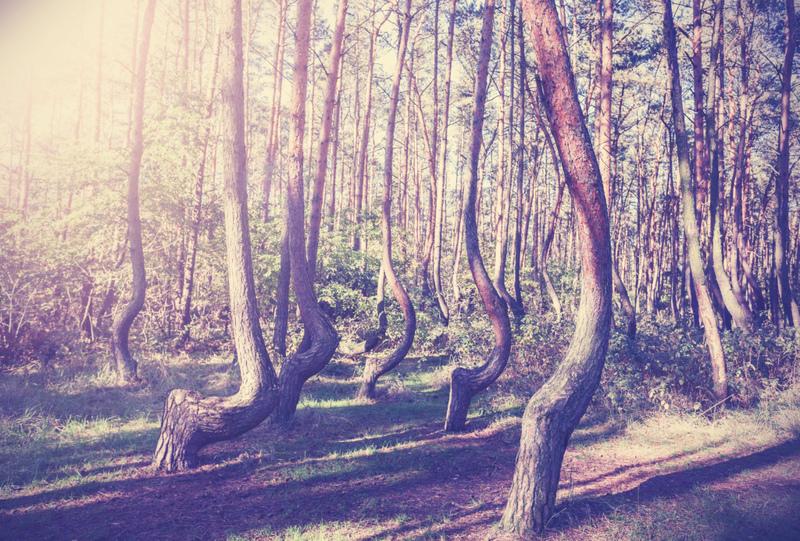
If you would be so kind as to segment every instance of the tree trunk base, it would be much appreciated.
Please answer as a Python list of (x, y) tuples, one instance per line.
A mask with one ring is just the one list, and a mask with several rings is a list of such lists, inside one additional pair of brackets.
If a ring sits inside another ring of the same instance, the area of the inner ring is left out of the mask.
[(201, 448), (208, 444), (233, 438), (246, 432), (258, 425), (265, 419), (272, 409), (278, 396), (276, 388), (249, 398), (238, 394), (226, 398), (205, 396), (193, 390), (177, 389), (171, 391), (165, 403), (160, 434), (152, 464), (153, 469), (171, 473), (189, 470), (198, 465), (198, 455)]

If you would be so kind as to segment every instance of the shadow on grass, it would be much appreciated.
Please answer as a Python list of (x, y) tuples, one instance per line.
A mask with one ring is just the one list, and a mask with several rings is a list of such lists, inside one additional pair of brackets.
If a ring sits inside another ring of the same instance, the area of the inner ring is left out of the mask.
[[(793, 440), (755, 453), (708, 465), (650, 478), (632, 489), (615, 495), (573, 500), (558, 505), (554, 517), (548, 525), (549, 530), (564, 530), (591, 523), (602, 517), (612, 517), (620, 511), (628, 529), (639, 527), (644, 535), (652, 525), (649, 521), (658, 516), (658, 510), (676, 501), (683, 513), (694, 508), (699, 514), (687, 518), (697, 521), (689, 526), (714, 532), (712, 539), (737, 539), (779, 540), (800, 539), (800, 483), (775, 485), (769, 482), (759, 482), (758, 476), (770, 468), (789, 463), (794, 470), (800, 469), (800, 440)], [(743, 488), (739, 482), (732, 487), (724, 485), (740, 474), (749, 475), (751, 480)], [(707, 539), (704, 533), (691, 532), (678, 534), (676, 538)], [(637, 514), (644, 505), (649, 519), (639, 521)]]
[[(472, 501), (472, 494), (498, 482), (498, 467), (509, 477), (516, 450), (513, 445), (503, 443), (498, 433), (484, 437), (473, 435), (447, 436), (430, 434), (428, 438), (395, 448), (376, 449), (362, 455), (299, 459), (279, 464), (264, 463), (264, 457), (254, 458), (243, 457), (223, 465), (205, 464), (193, 472), (169, 476), (154, 474), (144, 467), (132, 468), (128, 478), (109, 482), (91, 481), (81, 485), (0, 500), (0, 522), (4, 523), (0, 539), (78, 538), (83, 539), (151, 538), (172, 539), (219, 539), (236, 532), (243, 535), (267, 526), (274, 532), (336, 521), (381, 524), (369, 537), (396, 534), (441, 523), (487, 508), (485, 503)], [(391, 521), (397, 516), (408, 517), (394, 528)], [(413, 438), (413, 429), (404, 434)]]

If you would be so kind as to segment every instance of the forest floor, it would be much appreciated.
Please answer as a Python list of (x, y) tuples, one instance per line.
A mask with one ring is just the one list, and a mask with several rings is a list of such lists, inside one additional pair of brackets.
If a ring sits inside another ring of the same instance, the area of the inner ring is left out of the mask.
[[(337, 359), (307, 384), (295, 420), (287, 429), (263, 425), (235, 440), (203, 449), (201, 467), (184, 474), (153, 473), (148, 464), (159, 432), (158, 418), (168, 387), (193, 383), (202, 392), (225, 394), (236, 389), (236, 373), (222, 357), (195, 359), (183, 356), (152, 359), (143, 367), (148, 384), (124, 390), (111, 385), (110, 377), (17, 371), (0, 374), (0, 539), (200, 539), (359, 540), (464, 539), (480, 541), (513, 539), (498, 529), (513, 472), (524, 400), (488, 394), (474, 399), (468, 432), (451, 436), (441, 431), (448, 398), (446, 361), (440, 357), (409, 358), (380, 385), (380, 398), (373, 402), (354, 401), (356, 362)], [(749, 411), (727, 411), (714, 417), (658, 412), (632, 419), (590, 412), (573, 435), (563, 463), (558, 508), (543, 538), (577, 540), (677, 539), (720, 540), (728, 539), (785, 540), (800, 539), (800, 392), (789, 390)]]

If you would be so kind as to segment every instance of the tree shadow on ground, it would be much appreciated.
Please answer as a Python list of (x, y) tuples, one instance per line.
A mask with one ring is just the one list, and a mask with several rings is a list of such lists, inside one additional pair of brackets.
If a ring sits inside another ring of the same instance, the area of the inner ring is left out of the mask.
[[(697, 523), (713, 533), (711, 539), (727, 540), (740, 539), (777, 540), (800, 539), (800, 478), (794, 483), (770, 481), (770, 468), (789, 468), (800, 473), (800, 440), (796, 439), (746, 456), (726, 460), (712, 464), (652, 477), (633, 488), (615, 495), (576, 499), (559, 504), (548, 528), (552, 533), (569, 531), (604, 518), (612, 517), (621, 510), (629, 523), (644, 506), (652, 506), (646, 513), (650, 517), (632, 525), (640, 528), (645, 535), (652, 526), (653, 506), (668, 506), (671, 501), (684, 509), (695, 508), (708, 511), (705, 516), (692, 517)], [(701, 533), (689, 537), (700, 539), (709, 538)], [(606, 478), (608, 472), (594, 479)]]

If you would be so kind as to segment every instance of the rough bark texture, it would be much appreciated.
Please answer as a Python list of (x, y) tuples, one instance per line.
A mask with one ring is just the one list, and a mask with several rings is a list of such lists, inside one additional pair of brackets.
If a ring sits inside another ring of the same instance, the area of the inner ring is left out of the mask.
[[(382, 238), (383, 242), (382, 261), (383, 273), (404, 314), (405, 326), (403, 339), (398, 347), (385, 358), (368, 358), (364, 370), (364, 376), (358, 396), (364, 398), (374, 398), (376, 384), (379, 377), (394, 368), (403, 360), (413, 344), (416, 328), (416, 318), (415, 311), (408, 295), (396, 276), (393, 266), (392, 255), (391, 212), (393, 169), (392, 165), (393, 161), (394, 136), (400, 85), (411, 22), (411, 0), (406, 0), (402, 16), (403, 21), (396, 66), (390, 98), (384, 166), (384, 180), (382, 204)], [(384, 312), (383, 317), (380, 327), (386, 327)]]
[(306, 380), (324, 368), (331, 358), (338, 343), (338, 335), (322, 311), (315, 296), (306, 257), (306, 248), (304, 226), (303, 169), (303, 146), (307, 89), (307, 73), (309, 53), (309, 41), (312, 0), (299, 0), (297, 10), (298, 15), (295, 36), (295, 53), (292, 80), (292, 101), (290, 117), (288, 184), (287, 189), (288, 226), (292, 284), (310, 345), (299, 352), (288, 356), (281, 367), (279, 379), (280, 385), (280, 397), (272, 418), (273, 422), (287, 424), (295, 412), (302, 387)]
[(520, 533), (541, 532), (553, 513), (563, 455), (572, 432), (582, 416), (599, 382), (606, 354), (611, 323), (612, 274), (608, 217), (600, 172), (582, 116), (561, 26), (552, 0), (523, 0), (523, 9), (531, 30), (531, 39), (539, 62), (547, 115), (557, 144), (576, 211), (578, 231), (581, 241), (581, 299), (576, 321), (576, 330), (565, 357), (553, 375), (531, 399), (524, 413), (521, 439), (511, 491), (501, 523), (503, 528)]
[(155, 12), (155, 0), (149, 0), (144, 16), (141, 41), (139, 47), (134, 104), (132, 144), (128, 174), (128, 234), (133, 277), (131, 298), (128, 303), (115, 319), (112, 326), (112, 341), (118, 381), (124, 383), (137, 379), (137, 364), (129, 352), (129, 331), (136, 317), (144, 305), (146, 288), (146, 280), (139, 208), (139, 180), (143, 148), (144, 102), (146, 70), (150, 38)]
[(247, 208), (247, 170), (245, 146), (241, 0), (229, 0), (221, 10), (223, 39), (221, 82), (223, 110), (223, 142), (225, 187), (224, 191), (225, 221), (231, 315), (233, 334), (241, 375), (241, 387), (235, 395), (228, 397), (206, 397), (196, 391), (181, 389), (170, 391), (165, 404), (160, 434), (153, 461), (153, 468), (172, 472), (181, 471), (197, 466), (199, 449), (208, 444), (233, 438), (256, 426), (266, 418), (277, 402), (278, 394), (277, 378), (264, 344), (259, 323), (252, 266)]
[(488, 64), (490, 58), (495, 5), (493, 0), (485, 0), (480, 49), (474, 93), (475, 97), (471, 124), (472, 130), (469, 154), (470, 180), (464, 206), (465, 242), (469, 266), (487, 312), (491, 320), (495, 338), (495, 345), (489, 358), (485, 364), (475, 369), (456, 368), (451, 375), (451, 388), (445, 427), (446, 431), (459, 431), (464, 429), (471, 399), (478, 392), (484, 389), (497, 379), (504, 369), (509, 357), (512, 339), (506, 304), (497, 293), (486, 270), (480, 253), (476, 213), (476, 197), (487, 87)]
[(672, 14), (671, 0), (663, 0), (664, 10), (664, 37), (667, 51), (672, 107), (672, 118), (678, 157), (684, 229), (687, 244), (689, 264), (697, 298), (699, 316), (703, 322), (706, 341), (709, 349), (712, 367), (713, 391), (717, 400), (723, 400), (727, 395), (727, 384), (724, 355), (707, 283), (700, 245), (700, 227), (697, 219), (695, 195), (689, 160), (689, 148), (683, 112), (680, 78), (678, 63), (676, 35)]

